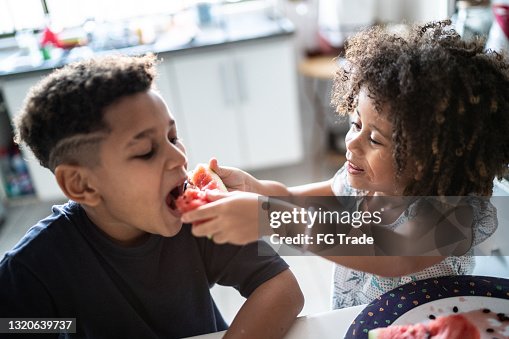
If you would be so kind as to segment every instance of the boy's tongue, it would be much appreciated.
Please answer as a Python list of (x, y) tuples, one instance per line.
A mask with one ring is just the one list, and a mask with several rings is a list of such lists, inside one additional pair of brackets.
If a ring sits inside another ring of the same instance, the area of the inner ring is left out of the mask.
[(166, 198), (166, 203), (169, 208), (173, 210), (176, 210), (176, 207), (175, 200), (183, 193), (185, 184), (183, 185), (179, 185), (172, 189), (168, 194)]

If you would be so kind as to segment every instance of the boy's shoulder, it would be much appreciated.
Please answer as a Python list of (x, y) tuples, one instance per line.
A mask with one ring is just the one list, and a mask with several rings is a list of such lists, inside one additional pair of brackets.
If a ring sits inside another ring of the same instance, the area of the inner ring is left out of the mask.
[(0, 266), (9, 261), (36, 262), (40, 259), (50, 257), (54, 254), (61, 243), (69, 239), (69, 235), (77, 230), (72, 224), (79, 220), (80, 208), (79, 204), (71, 201), (62, 205), (56, 205), (52, 207), (52, 214), (41, 220), (31, 227), (18, 243), (10, 250), (6, 252), (4, 257), (0, 262)]

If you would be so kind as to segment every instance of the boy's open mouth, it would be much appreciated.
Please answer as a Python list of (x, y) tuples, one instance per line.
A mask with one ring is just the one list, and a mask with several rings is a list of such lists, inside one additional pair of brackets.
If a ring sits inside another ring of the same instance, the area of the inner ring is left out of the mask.
[(166, 198), (166, 203), (172, 212), (178, 216), (180, 215), (176, 207), (176, 203), (175, 202), (178, 197), (183, 194), (184, 191), (187, 184), (187, 182), (184, 182), (179, 184), (171, 190), (168, 194)]

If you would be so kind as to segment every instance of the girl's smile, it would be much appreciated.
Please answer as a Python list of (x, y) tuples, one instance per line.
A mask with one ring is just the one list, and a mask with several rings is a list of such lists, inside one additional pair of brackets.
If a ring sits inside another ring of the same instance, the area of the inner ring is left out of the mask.
[(351, 152), (347, 151), (346, 156), (347, 162), (346, 164), (348, 173), (352, 174), (353, 175), (359, 175), (363, 173), (364, 171), (365, 170), (355, 164), (351, 161), (352, 155), (351, 157)]

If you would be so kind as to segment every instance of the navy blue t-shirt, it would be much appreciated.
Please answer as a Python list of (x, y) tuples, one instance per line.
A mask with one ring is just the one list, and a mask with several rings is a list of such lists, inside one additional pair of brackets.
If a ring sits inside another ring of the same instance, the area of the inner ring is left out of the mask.
[[(255, 243), (245, 246), (217, 245), (205, 238), (192, 237), (189, 225), (185, 225), (177, 235), (169, 238), (151, 234), (147, 241), (136, 247), (121, 247), (110, 240), (92, 223), (80, 205), (73, 201), (64, 205), (53, 207), (53, 214), (32, 227), (14, 249), (6, 254), (0, 264), (0, 318), (28, 317), (45, 318), (77, 318), (77, 337), (102, 338), (178, 338), (225, 330), (227, 326), (215, 305), (209, 290), (215, 283), (235, 287), (244, 297), (248, 297), (258, 286), (288, 268), (287, 264), (264, 243)], [(262, 246), (265, 255), (258, 255), (258, 246)]]

